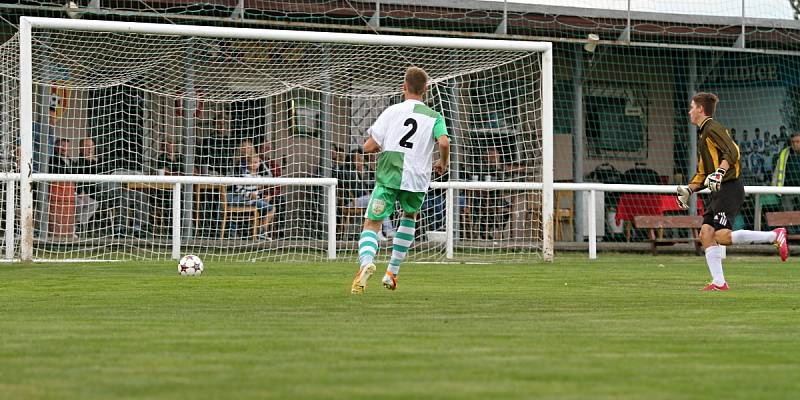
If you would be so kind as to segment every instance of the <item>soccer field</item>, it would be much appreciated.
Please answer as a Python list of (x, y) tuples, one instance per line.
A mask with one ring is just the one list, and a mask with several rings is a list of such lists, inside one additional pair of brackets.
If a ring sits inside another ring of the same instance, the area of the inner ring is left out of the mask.
[(583, 399), (795, 398), (800, 390), (798, 331), (800, 327), (800, 274), (794, 262), (780, 263), (777, 257), (730, 256), (725, 263), (730, 292), (698, 292), (709, 277), (703, 257), (600, 254), (600, 260), (588, 261), (585, 255), (557, 255), (555, 264), (508, 265), (404, 264), (396, 293), (381, 288), (379, 271), (364, 296), (352, 296), (348, 289), (355, 268), (352, 263), (288, 264), (206, 264), (206, 274), (198, 278), (177, 276), (174, 263), (144, 263), (0, 265), (0, 399), (210, 398), (339, 399), (343, 398), (476, 399), (546, 398)]

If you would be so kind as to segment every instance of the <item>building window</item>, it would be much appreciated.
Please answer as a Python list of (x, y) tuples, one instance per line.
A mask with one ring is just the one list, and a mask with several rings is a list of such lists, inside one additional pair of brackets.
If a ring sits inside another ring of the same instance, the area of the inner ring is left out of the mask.
[(606, 158), (635, 159), (647, 159), (647, 109), (642, 104), (643, 95), (637, 94), (630, 90), (612, 89), (595, 89), (588, 91), (588, 95), (584, 97), (586, 120), (586, 136), (589, 151), (591, 156), (602, 156)]

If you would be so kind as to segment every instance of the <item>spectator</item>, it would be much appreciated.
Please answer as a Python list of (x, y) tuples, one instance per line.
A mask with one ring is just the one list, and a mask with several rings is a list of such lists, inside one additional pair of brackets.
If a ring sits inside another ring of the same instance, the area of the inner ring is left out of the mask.
[[(78, 223), (77, 228), (79, 233), (87, 233), (88, 223), (95, 214), (99, 206), (95, 196), (98, 191), (97, 183), (87, 182), (82, 182), (77, 184), (77, 192), (76, 211)], [(79, 173), (84, 174), (96, 175), (100, 173), (99, 168), (101, 164), (95, 152), (95, 147), (93, 139), (89, 138), (83, 138), (80, 143), (79, 157), (76, 161), (76, 169)]]
[[(259, 144), (259, 152), (262, 160), (269, 170), (272, 177), (277, 178), (282, 176), (282, 163), (280, 160), (273, 157), (273, 151), (270, 143), (266, 141)], [(283, 194), (283, 188), (279, 185), (275, 185), (268, 188), (268, 193), (271, 197), (271, 202), (274, 208), (278, 210), (284, 210), (285, 198)], [(282, 229), (285, 222), (284, 219), (284, 213), (277, 213), (274, 218), (274, 222), (278, 228), (276, 234), (280, 235), (284, 230)]]
[(331, 176), (336, 177), (336, 172), (342, 170), (342, 165), (344, 162), (344, 153), (342, 153), (342, 149), (335, 144), (331, 146), (331, 170), (333, 170)]
[(247, 166), (251, 160), (252, 156), (256, 155), (255, 147), (252, 139), (243, 139), (240, 143), (238, 154), (239, 159), (237, 164), (240, 169)]
[(764, 142), (761, 137), (761, 132), (760, 128), (755, 128), (754, 132), (755, 136), (753, 140), (751, 145), (752, 147), (751, 149), (753, 153), (762, 153), (764, 149)]
[[(445, 189), (435, 189), (429, 188), (427, 195), (424, 200), (421, 209), (421, 215), (419, 234), (424, 234), (428, 231), (440, 231), (444, 230), (445, 216)], [(433, 182), (445, 182), (449, 181), (450, 172), (448, 171), (443, 174), (434, 177)], [(462, 196), (459, 200), (463, 200)]]
[[(272, 240), (269, 230), (269, 226), (274, 216), (274, 209), (271, 203), (271, 197), (268, 190), (263, 190), (256, 185), (246, 184), (241, 185), (237, 185), (234, 193), (230, 193), (228, 201), (233, 204), (256, 206), (259, 210), (260, 222), (259, 237), (266, 240)], [(243, 177), (272, 177), (271, 171), (256, 154), (249, 156), (246, 164), (242, 166), (240, 175)]]
[(766, 161), (761, 153), (753, 152), (748, 158), (750, 167), (749, 174), (745, 178), (748, 184), (759, 185), (764, 185), (768, 180), (768, 174), (765, 167)]
[(773, 154), (776, 154), (772, 150), (772, 140), (778, 136), (772, 136), (769, 130), (764, 130), (764, 142), (761, 155), (762, 154), (764, 161), (765, 176), (764, 181), (767, 182), (769, 181), (769, 176), (773, 169)]
[(751, 142), (748, 136), (748, 130), (744, 129), (742, 135), (743, 133), (743, 138), (739, 145), (741, 155), (740, 160), (743, 174), (746, 175), (750, 174), (750, 168), (749, 159), (750, 159), (749, 155), (751, 151)]
[(779, 129), (779, 136), (778, 140), (781, 146), (789, 146), (790, 144), (786, 126), (782, 125)]
[(762, 153), (767, 157), (768, 152), (769, 154), (771, 140), (772, 136), (769, 130), (765, 130), (764, 133), (763, 142)]
[[(501, 190), (478, 190), (473, 203), (473, 213), (477, 219), (480, 238), (492, 240), (493, 236), (491, 232), (502, 228), (507, 223), (510, 216), (508, 201), (502, 198)], [(479, 166), (477, 178), (484, 181), (489, 182), (506, 181), (506, 169), (501, 160), (499, 152), (496, 147), (489, 147), (486, 154), (485, 162)]]
[(182, 155), (176, 153), (175, 144), (168, 140), (164, 142), (162, 153), (159, 155), (157, 166), (160, 174), (167, 175), (182, 175), (184, 166), (183, 163), (183, 159)]
[(369, 201), (370, 191), (370, 186), (373, 179), (365, 165), (363, 152), (359, 147), (347, 155), (346, 162), (342, 174), (344, 181), (342, 185), (345, 189), (345, 197), (349, 206), (353, 207), (366, 208)]
[[(344, 155), (341, 150), (337, 145), (332, 145), (330, 151), (330, 177), (338, 179), (341, 181), (343, 180), (344, 164)], [(342, 196), (343, 190), (340, 181), (337, 191), (337, 201), (342, 202), (344, 197)], [(318, 175), (323, 176), (329, 176), (323, 171)]]
[(54, 154), (51, 160), (49, 172), (53, 174), (70, 174), (74, 173), (74, 168), (73, 163), (70, 157), (71, 147), (71, 143), (69, 139), (57, 138), (55, 144)]
[(744, 129), (742, 135), (743, 133), (743, 138), (740, 147), (741, 151), (744, 152), (749, 153), (751, 150), (751, 142), (749, 138), (748, 130)]
[[(772, 186), (800, 186), (800, 132), (793, 132), (790, 138), (790, 145), (782, 150), (779, 154), (772, 177)], [(798, 210), (798, 195), (789, 195), (783, 194), (781, 198), (782, 205), (785, 211), (791, 211)]]

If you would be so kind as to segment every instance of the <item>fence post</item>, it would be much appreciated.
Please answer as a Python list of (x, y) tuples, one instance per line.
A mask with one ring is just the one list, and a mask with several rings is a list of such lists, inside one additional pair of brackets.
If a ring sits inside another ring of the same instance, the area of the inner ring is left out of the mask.
[(181, 183), (176, 183), (173, 189), (172, 202), (173, 200), (172, 213), (172, 259), (177, 260), (181, 259), (181, 191), (182, 187)]
[(596, 212), (597, 214), (596, 205), (596, 190), (590, 190), (589, 213), (589, 259), (597, 259), (597, 239)]
[(455, 190), (451, 187), (447, 187), (446, 206), (446, 259), (451, 260), (454, 256), (454, 225), (455, 227), (454, 218), (455, 213), (454, 210), (454, 198)]

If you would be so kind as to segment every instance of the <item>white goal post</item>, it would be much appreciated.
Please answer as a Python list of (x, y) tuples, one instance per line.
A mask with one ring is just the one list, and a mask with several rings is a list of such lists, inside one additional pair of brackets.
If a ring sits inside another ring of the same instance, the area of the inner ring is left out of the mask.
[[(450, 181), (433, 186), (447, 189), (447, 252), (441, 251), (441, 258), (452, 258), (458, 210), (481, 206), (467, 191), (505, 191), (491, 198), (492, 202), (502, 201), (512, 219), (535, 219), (529, 240), (545, 262), (553, 259), (553, 61), (551, 43), (516, 41), (335, 33), (24, 17), (20, 20), (18, 69), (19, 89), (18, 105), (20, 260), (34, 259), (37, 208), (32, 183), (57, 181), (58, 176), (35, 171), (35, 125), (47, 122), (47, 107), (37, 103), (36, 88), (57, 80), (48, 75), (68, 75), (74, 81), (57, 83), (70, 88), (100, 92), (108, 83), (90, 81), (116, 72), (127, 61), (123, 59), (79, 72), (38, 65), (34, 47), (67, 52), (56, 47), (63, 42), (70, 53), (60, 55), (80, 64), (83, 44), (87, 51), (97, 51), (92, 60), (102, 60), (111, 45), (93, 50), (95, 32), (115, 46), (129, 46), (118, 54), (153, 51), (166, 36), (180, 42), (180, 51), (194, 48), (194, 38), (214, 38), (215, 56), (229, 64), (197, 59), (185, 72), (181, 63), (159, 73), (183, 92), (174, 101), (175, 121), (149, 105), (144, 105), (147, 130), (195, 130), (204, 101), (231, 126), (251, 117), (267, 121), (241, 131), (281, 130), (293, 133), (291, 138), (271, 139), (270, 155), (279, 153), (290, 160), (282, 165), (296, 175), (259, 181), (265, 184), (326, 186), (327, 250), (335, 255), (338, 203), (332, 163), (320, 160), (312, 172), (309, 160), (325, 159), (330, 150), (363, 144), (363, 131), (383, 108), (399, 98), (397, 75), (413, 64), (426, 67), (434, 84), (430, 95), (433, 109), (442, 112), (449, 124), (455, 150)], [(176, 184), (172, 206), (175, 216), (187, 212), (180, 203), (180, 185), (219, 183), (246, 185), (246, 179), (203, 176), (196, 160), (201, 156), (193, 151), (185, 154), (179, 176), (159, 176), (143, 165), (143, 175), (111, 175), (95, 179), (81, 174), (61, 181), (94, 182), (146, 182)], [(506, 229), (505, 239), (484, 239), (480, 226), (491, 226), (478, 218), (473, 242), (464, 242), (463, 246), (485, 246), (484, 252), (513, 251), (514, 234)], [(146, 99), (175, 96), (166, 84), (151, 80), (143, 83), (131, 77)], [(499, 164), (514, 164), (500, 181), (491, 173), (478, 174), (485, 163), (474, 160), (493, 153)], [(180, 219), (172, 220), (172, 258), (180, 251)], [(242, 82), (216, 81), (222, 68), (236, 68)], [(74, 38), (50, 37), (37, 39), (36, 32), (78, 32)], [(338, 79), (355, 81), (363, 74), (377, 82), (362, 82), (345, 87)], [(198, 145), (201, 138), (185, 134), (183, 149)], [(311, 146), (311, 158), (292, 158), (295, 152)], [(537, 206), (533, 211), (514, 205), (522, 199)], [(286, 100), (287, 94), (307, 91), (306, 97)], [(50, 105), (50, 118), (59, 113), (61, 105)], [(90, 101), (76, 115), (92, 113)], [(537, 191), (538, 195), (523, 196), (521, 191)], [(240, 104), (258, 103), (243, 111)], [(52, 61), (53, 54), (42, 57)]]

